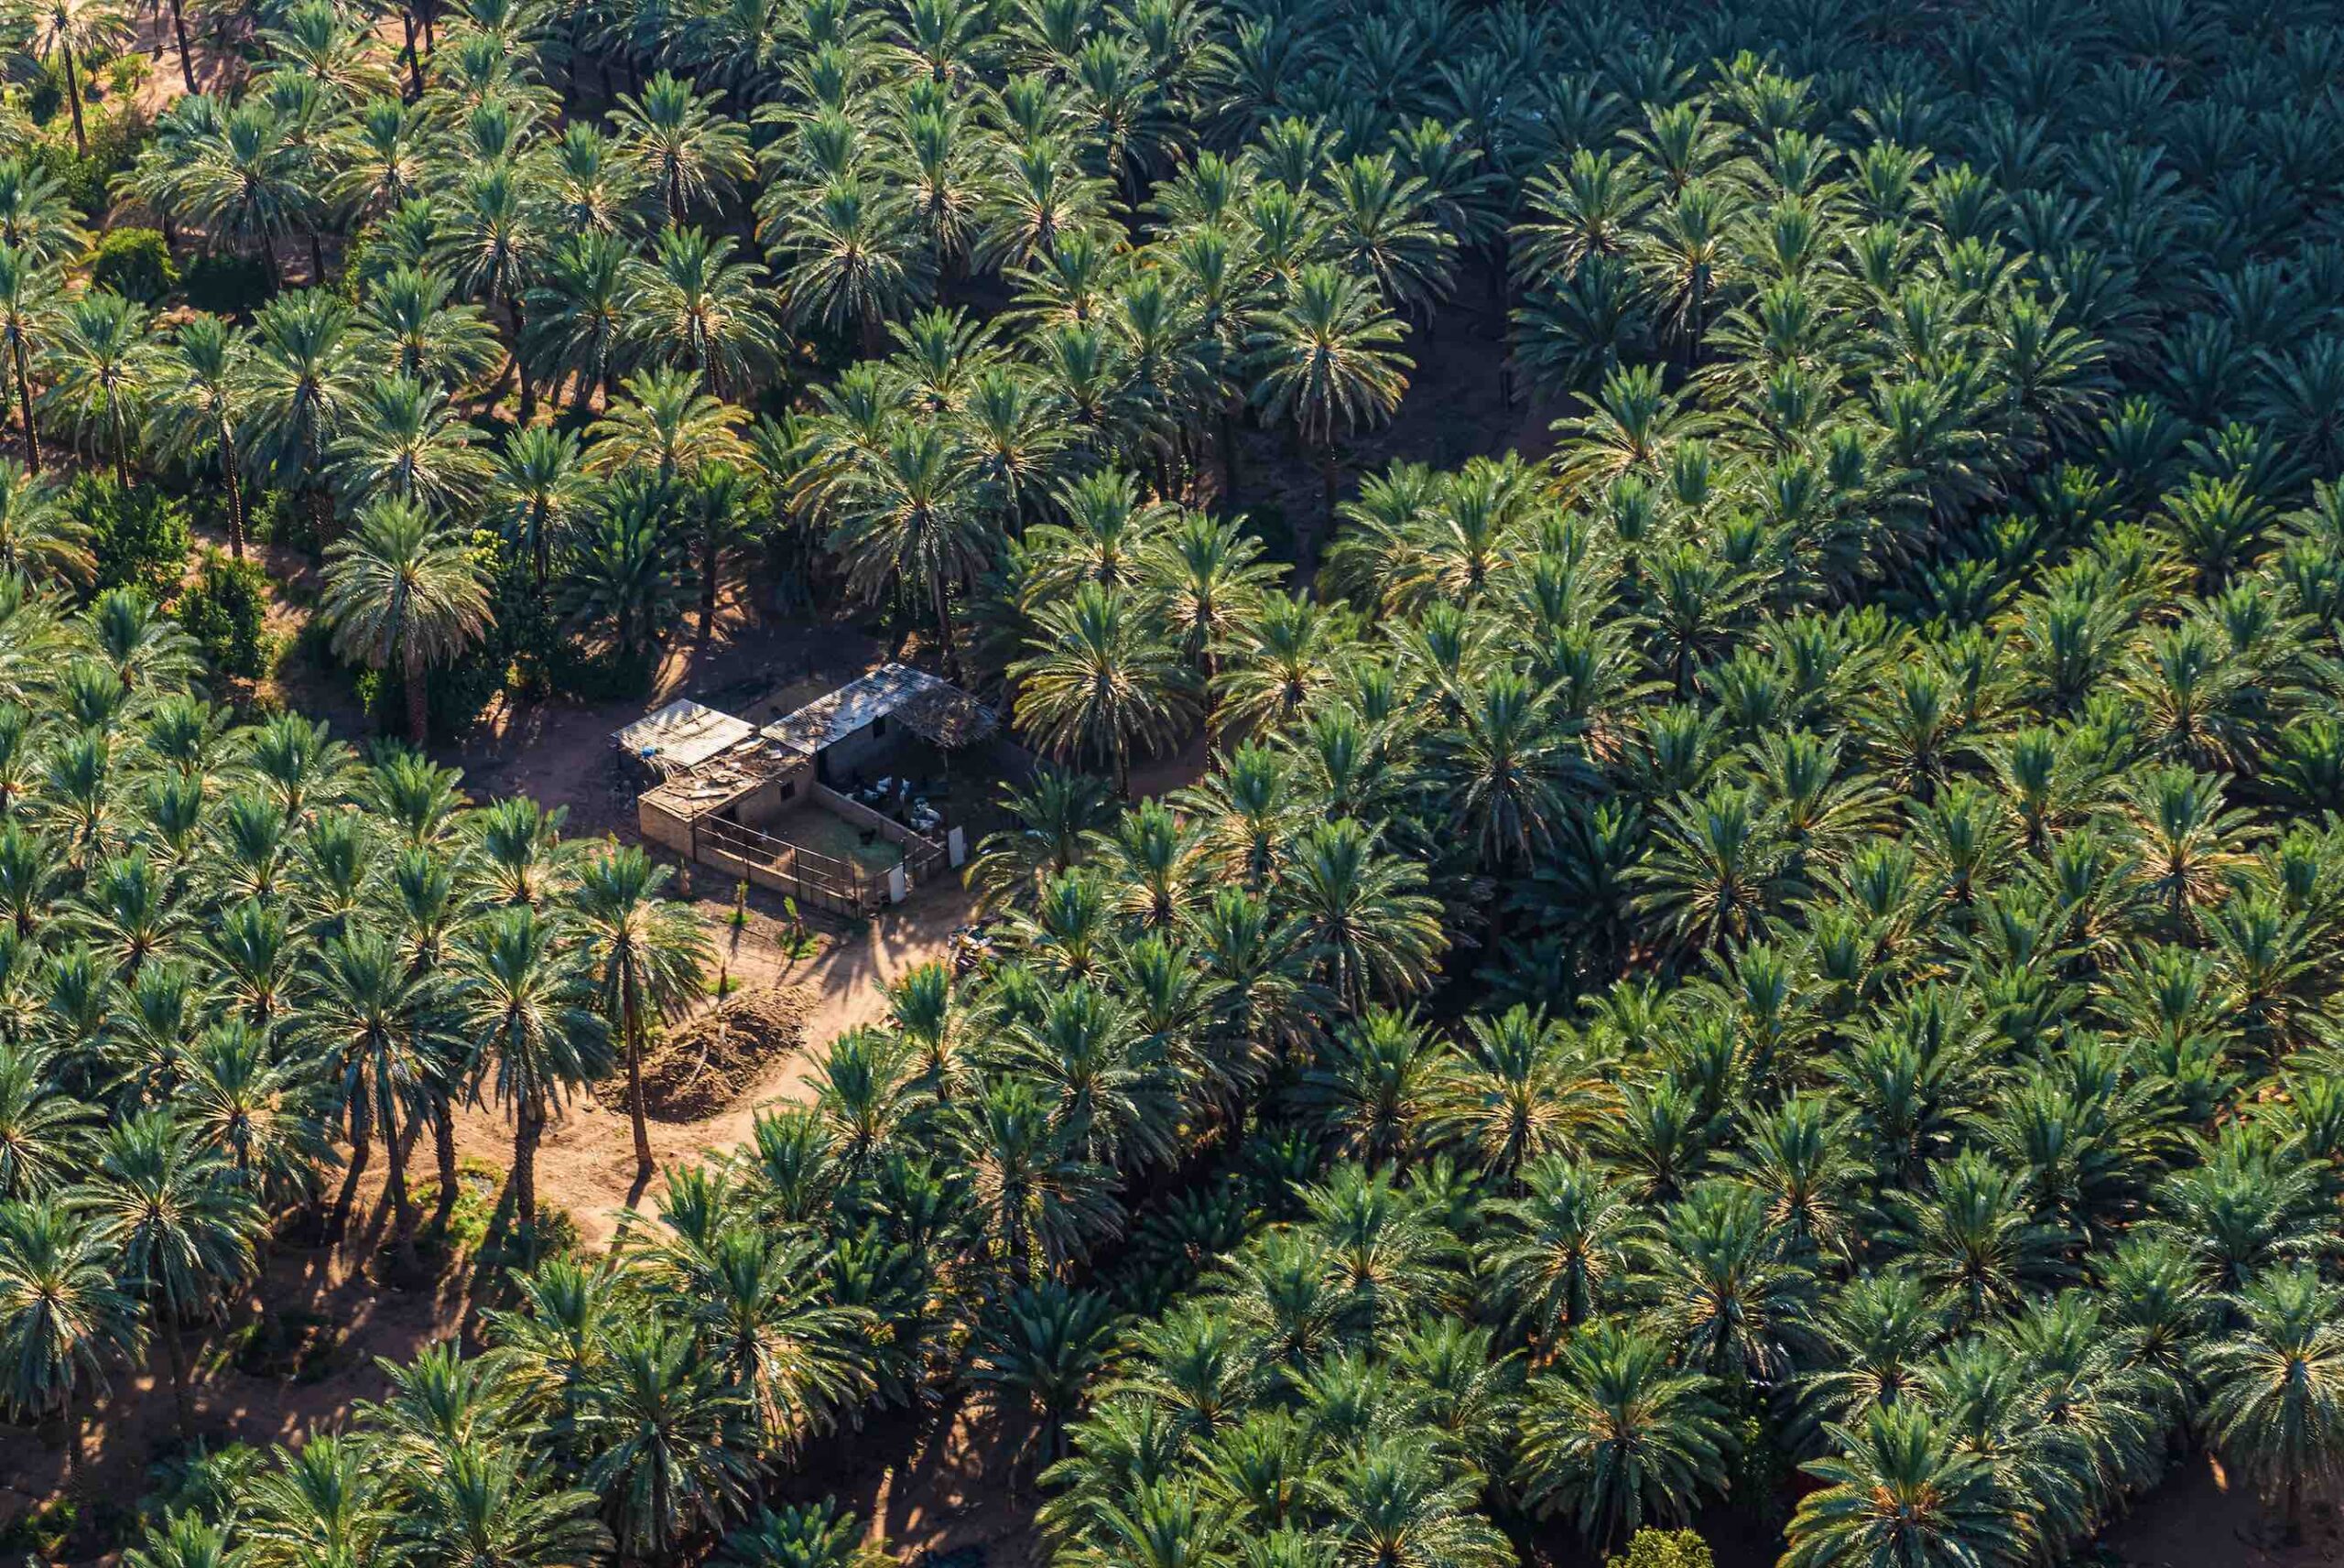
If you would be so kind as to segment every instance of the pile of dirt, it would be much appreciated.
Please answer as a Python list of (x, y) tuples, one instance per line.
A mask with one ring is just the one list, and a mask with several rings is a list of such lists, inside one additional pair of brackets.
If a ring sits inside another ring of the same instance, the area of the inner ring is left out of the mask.
[[(806, 1018), (812, 998), (804, 986), (754, 988), (736, 992), (713, 1008), (667, 1031), (646, 1050), (642, 1065), (646, 1115), (667, 1122), (700, 1121), (723, 1109), (775, 1062), (804, 1044)], [(624, 1104), (624, 1072), (602, 1098), (612, 1105)]]

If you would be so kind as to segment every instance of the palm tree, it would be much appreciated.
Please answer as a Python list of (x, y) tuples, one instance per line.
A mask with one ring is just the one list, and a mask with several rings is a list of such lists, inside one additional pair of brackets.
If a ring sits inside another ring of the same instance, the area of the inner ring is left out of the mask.
[(1131, 754), (1135, 745), (1153, 752), (1174, 749), (1199, 716), (1195, 685), (1177, 653), (1131, 594), (1087, 581), (1069, 599), (1042, 606), (1026, 645), (1034, 652), (1008, 671), (1019, 687), (1015, 714), (1020, 726), (1062, 760), (1096, 759), (1111, 769), (1118, 795), (1129, 795)]
[(255, 315), (251, 351), (244, 363), (242, 389), (254, 454), (309, 496), (320, 535), (331, 508), (326, 487), (328, 449), (358, 403), (364, 384), (347, 305), (322, 290), (303, 290), (272, 299)]
[(1627, 1185), (1594, 1163), (1553, 1156), (1529, 1167), (1523, 1178), (1525, 1195), (1493, 1205), (1482, 1260), (1495, 1294), (1545, 1348), (1561, 1345), (1622, 1288), (1652, 1228)]
[(738, 432), (743, 414), (706, 390), (696, 374), (684, 369), (661, 367), (631, 375), (622, 384), (625, 395), (588, 429), (588, 465), (601, 474), (629, 471), (665, 481), (689, 481), (710, 462), (745, 462), (749, 453)]
[(795, 322), (815, 324), (836, 333), (856, 329), (864, 357), (876, 358), (884, 350), (884, 323), (925, 294), (922, 251), (906, 200), (886, 181), (869, 182), (851, 175), (830, 179), (810, 192), (776, 181), (759, 200), (759, 236), (774, 257), (785, 308)]
[(630, 243), (620, 233), (590, 230), (566, 236), (552, 252), (526, 298), (533, 341), (527, 351), (557, 381), (565, 372), (576, 377), (570, 406), (573, 410), (586, 408), (599, 388), (608, 401), (632, 308), (637, 266)]
[(96, 565), (88, 546), (89, 529), (61, 503), (60, 490), (52, 481), (9, 458), (0, 458), (0, 572), (23, 574), (36, 583), (50, 577), (83, 586), (93, 579)]
[(1077, 1155), (1036, 1086), (1021, 1076), (1004, 1076), (988, 1083), (975, 1098), (955, 1102), (950, 1136), (971, 1181), (973, 1205), (990, 1250), (1004, 1261), (1011, 1282), (1031, 1282), (1054, 1271), (1120, 1226), (1121, 1210), (1112, 1193), (1106, 1171)]
[(91, 431), (94, 444), (112, 460), (117, 483), (127, 489), (132, 449), (161, 367), (159, 350), (150, 337), (151, 311), (110, 291), (93, 290), (70, 302), (50, 347), (51, 383), (47, 396), (65, 411), (70, 425)]
[(456, 1029), (471, 1046), (472, 1083), (493, 1074), (493, 1097), (515, 1119), (513, 1181), (516, 1223), (534, 1246), (537, 1220), (535, 1170), (537, 1148), (549, 1112), (560, 1106), (565, 1091), (591, 1081), (607, 1069), (607, 1046), (600, 1020), (590, 1011), (587, 979), (574, 954), (561, 945), (559, 923), (526, 903), (495, 910), (480, 924), (459, 932), (454, 946)]
[(601, 1499), (594, 1492), (552, 1485), (521, 1443), (485, 1444), (461, 1443), (407, 1490), (396, 1531), (408, 1541), (412, 1561), (436, 1568), (588, 1568), (606, 1560), (611, 1538), (592, 1514)]
[(63, 276), (54, 265), (44, 262), (32, 251), (0, 243), (0, 342), (5, 345), (17, 399), (27, 466), (37, 474), (41, 467), (38, 437), (34, 416), (35, 384), (30, 374), (33, 364), (45, 355), (58, 328), (63, 294)]
[(1542, 1513), (1568, 1512), (1583, 1538), (1596, 1546), (1621, 1546), (1647, 1518), (1681, 1523), (1702, 1491), (1721, 1488), (1731, 1442), (1704, 1378), (1670, 1369), (1663, 1344), (1634, 1330), (1600, 1324), (1577, 1335), (1564, 1346), (1555, 1367), (1530, 1385), (1519, 1478), (1525, 1502)]
[(117, 0), (41, 0), (26, 8), (23, 20), (28, 28), (31, 53), (45, 63), (55, 58), (60, 67), (65, 81), (76, 150), (86, 157), (88, 152), (80, 76), (81, 66), (95, 56), (112, 56), (131, 38), (135, 29), (129, 14)]
[(1253, 399), (1267, 418), (1290, 424), (1319, 464), (1330, 527), (1339, 477), (1336, 443), (1340, 436), (1384, 421), (1397, 406), (1414, 362), (1397, 349), (1407, 329), (1386, 309), (1371, 281), (1314, 263), (1301, 269), (1281, 298), (1256, 316), (1248, 342), (1255, 383)]
[(446, 394), (438, 384), (397, 374), (375, 377), (353, 406), (345, 429), (328, 450), (340, 487), (349, 498), (393, 498), (441, 513), (459, 514), (467, 512), (489, 480), (491, 462), (476, 449), (477, 435), (471, 425), (452, 416)]
[(381, 1462), (372, 1444), (361, 1437), (329, 1432), (311, 1432), (297, 1449), (275, 1448), (269, 1464), (247, 1486), (235, 1524), (250, 1560), (258, 1568), (299, 1568), (306, 1564), (371, 1562), (386, 1548), (397, 1517), (392, 1486), (396, 1472)]
[(233, 243), (259, 254), (273, 287), (282, 287), (283, 270), (276, 249), (280, 239), (305, 229), (313, 236), (310, 287), (324, 287), (312, 222), (318, 215), (319, 197), (313, 186), (315, 165), (298, 120), (279, 114), (267, 98), (256, 94), (236, 105), (193, 143), (183, 159), (166, 152), (162, 170), (170, 177), (168, 189), (151, 193), (158, 203), (201, 229), (216, 243)]
[(116, 1284), (121, 1253), (102, 1224), (70, 1202), (46, 1198), (0, 1203), (0, 1361), (8, 1370), (0, 1386), (0, 1400), (17, 1417), (61, 1414), (66, 1434), (69, 1485), (78, 1489), (86, 1456), (81, 1409), (88, 1393), (104, 1391), (107, 1363), (135, 1354), (140, 1341), (141, 1316), (135, 1300)]
[(671, 365), (689, 365), (719, 395), (743, 392), (780, 350), (766, 308), (758, 265), (732, 259), (737, 244), (729, 235), (711, 238), (698, 228), (663, 230), (649, 259), (632, 270), (627, 295), (627, 335), (657, 361)]
[(208, 455), (215, 461), (225, 492), (232, 557), (244, 559), (246, 535), (246, 511), (239, 436), (245, 420), (245, 362), (251, 351), (249, 333), (208, 312), (194, 312), (180, 323), (157, 362), (153, 380), (168, 392), (149, 401), (149, 440), (161, 454), (191, 463)]
[(440, 1067), (439, 1040), (427, 1008), (432, 977), (414, 973), (400, 945), (381, 932), (361, 925), (320, 945), (299, 1021), (306, 1043), (331, 1076), (345, 1123), (351, 1156), (327, 1227), (329, 1240), (343, 1237), (374, 1140), (379, 1136), (387, 1152), (387, 1180), (402, 1265), (411, 1272), (418, 1268), (407, 1167), (411, 1123), (434, 1087), (431, 1081)]
[(654, 1022), (677, 1016), (702, 995), (702, 973), (712, 951), (711, 943), (689, 908), (658, 896), (671, 871), (652, 862), (640, 849), (631, 846), (600, 852), (582, 865), (572, 902), (581, 921), (580, 945), (588, 963), (600, 1012), (619, 1042), (625, 1065), (638, 1179), (647, 1179), (653, 1168), (641, 1083), (640, 1060), (647, 1033)]
[(1048, 1282), (1038, 1288), (1019, 1286), (998, 1307), (983, 1329), (968, 1375), (979, 1396), (992, 1409), (1016, 1411), (1037, 1441), (1043, 1465), (1064, 1457), (1066, 1422), (1078, 1412), (1086, 1391), (1105, 1363), (1113, 1337), (1113, 1315), (1107, 1301), (1093, 1293)]
[(2207, 1433), (2233, 1471), (2248, 1478), (2266, 1499), (2278, 1498), (2289, 1543), (2301, 1541), (2304, 1494), (2336, 1485), (2344, 1476), (2344, 1296), (2305, 1266), (2269, 1269), (2232, 1300), (2241, 1326), (2203, 1347), (2197, 1370), (2208, 1388)]
[(477, 555), (452, 532), (435, 524), (421, 506), (406, 499), (382, 498), (362, 510), (353, 532), (329, 547), (321, 616), (331, 630), (336, 654), (380, 670), (397, 669), (406, 687), (409, 740), (420, 747), (429, 737), (427, 682), (429, 671), (451, 662), (485, 634), (491, 622), (484, 574)]
[(157, 1108), (110, 1127), (101, 1141), (85, 1198), (101, 1233), (120, 1260), (122, 1277), (147, 1303), (153, 1329), (163, 1343), (171, 1370), (181, 1438), (193, 1438), (193, 1412), (182, 1326), (189, 1319), (212, 1316), (254, 1266), (254, 1242), (265, 1221), (259, 1205), (217, 1150), (202, 1146), (168, 1111)]
[(459, 286), (478, 297), (504, 305), (509, 326), (510, 363), (518, 384), (517, 422), (526, 426), (534, 416), (535, 393), (522, 349), (529, 329), (525, 299), (549, 244), (537, 198), (522, 171), (499, 160), (466, 176), (439, 231), (436, 260)]
[(1333, 991), (1353, 1011), (1363, 1006), (1371, 991), (1401, 997), (1428, 988), (1445, 941), (1436, 902), (1423, 892), (1424, 876), (1414, 862), (1379, 850), (1370, 831), (1355, 819), (1344, 817), (1312, 825), (1294, 847), (1284, 891), (1291, 901), (1297, 934)]
[(452, 302), (453, 284), (427, 268), (396, 266), (374, 282), (361, 306), (355, 327), (366, 345), (366, 360), (376, 372), (454, 390), (472, 384), (497, 362), (501, 346), (494, 330), (479, 306)]
[(660, 1563), (675, 1562), (678, 1546), (698, 1528), (720, 1528), (748, 1489), (754, 1472), (743, 1397), (730, 1387), (721, 1368), (702, 1354), (693, 1332), (654, 1311), (613, 1326), (580, 1402), (579, 1436), (591, 1458), (584, 1476), (589, 1487), (602, 1496), (623, 1548)]
[(926, 598), (948, 674), (957, 671), (958, 656), (950, 604), (952, 589), (964, 587), (992, 564), (993, 540), (992, 521), (975, 484), (966, 454), (939, 424), (906, 421), (892, 427), (881, 449), (850, 464), (835, 487), (830, 546), (846, 564), (849, 586), (871, 602), (899, 595)]
[(875, 1325), (865, 1308), (838, 1303), (816, 1243), (803, 1237), (757, 1224), (723, 1224), (711, 1238), (683, 1238), (660, 1249), (660, 1287), (682, 1319), (694, 1325), (732, 1386), (754, 1413), (765, 1453), (785, 1459), (796, 1457), (808, 1439), (833, 1427), (839, 1414), (869, 1391), (868, 1337)]
[(2025, 1501), (2004, 1495), (1987, 1459), (1966, 1449), (1924, 1409), (1910, 1402), (1872, 1409), (1860, 1430), (1830, 1425), (1824, 1432), (1839, 1453), (1802, 1466), (1825, 1485), (1803, 1498), (1788, 1529), (1785, 1563), (1796, 1568), (1892, 1563), (1915, 1568), (1969, 1568), (2021, 1563), (2026, 1559), (2014, 1517)]
[(493, 513), (503, 518), (505, 537), (531, 560), (536, 587), (544, 590), (553, 549), (585, 510), (591, 489), (581, 467), (581, 444), (576, 434), (539, 425), (513, 429), (499, 453), (490, 488)]
[(647, 82), (639, 96), (622, 93), (611, 114), (624, 155), (649, 184), (659, 191), (670, 225), (682, 226), (693, 203), (713, 200), (755, 170), (746, 130), (712, 108), (722, 93), (696, 94), (689, 82), (662, 70)]

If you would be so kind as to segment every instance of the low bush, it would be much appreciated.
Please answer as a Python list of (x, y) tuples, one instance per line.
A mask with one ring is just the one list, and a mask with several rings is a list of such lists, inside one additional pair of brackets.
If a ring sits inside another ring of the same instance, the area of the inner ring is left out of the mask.
[(141, 303), (155, 304), (179, 284), (179, 275), (162, 233), (151, 228), (128, 227), (111, 230), (100, 238), (91, 254), (91, 280), (95, 287), (111, 289)]
[(225, 316), (245, 316), (267, 299), (273, 291), (267, 271), (258, 260), (231, 254), (209, 253), (194, 257), (184, 269), (181, 287), (190, 306)]
[(268, 652), (266, 627), (269, 579), (257, 562), (234, 559), (216, 549), (206, 552), (193, 583), (184, 591), (174, 610), (179, 622), (198, 641), (214, 675), (256, 680), (267, 668)]
[(190, 545), (190, 530), (184, 505), (151, 485), (136, 485), (125, 491), (110, 473), (86, 473), (77, 476), (65, 491), (65, 509), (87, 528), (96, 568), (95, 590), (129, 585), (142, 589), (159, 602), (176, 595), (184, 574)]

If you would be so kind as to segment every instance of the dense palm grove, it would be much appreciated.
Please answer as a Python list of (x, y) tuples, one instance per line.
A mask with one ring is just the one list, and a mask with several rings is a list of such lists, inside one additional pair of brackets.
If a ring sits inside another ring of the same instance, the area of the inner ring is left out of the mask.
[[(346, 1426), (225, 1476), (135, 1545), (140, 1568), (635, 1562), (863, 1568), (869, 1531), (798, 1482), (809, 1441), (944, 1410), (1012, 1443), (1067, 1568), (1449, 1568), (1597, 1558), (1655, 1525), (1780, 1541), (1791, 1564), (2013, 1565), (2067, 1558), (2178, 1465), (2211, 1450), (2291, 1533), (2344, 1481), (2344, 1044), (2336, 1017), (2344, 907), (2344, 234), (2336, 230), (2344, 21), (2324, 5), (1635, 5), (1098, 0), (251, 5), (169, 3), (186, 87), (133, 148), (82, 78), (131, 35), (108, 0), (48, 0), (7, 33), (56, 100), (0, 163), (0, 351), (17, 457), (0, 460), (0, 1333), (8, 1410), (64, 1431), (153, 1356), (190, 1424), (190, 1367), (271, 1248), (340, 1239), (374, 1172), (394, 1209), (385, 1275), (429, 1271), (456, 1189), (451, 1108), (493, 1098), (513, 1120), (514, 1272), (472, 1346), (427, 1352)], [(122, 581), (108, 511), (147, 487), (191, 487), (226, 529), (323, 550), (322, 625), (419, 742), (457, 666), (640, 658), (742, 582), (877, 607), (1053, 759), (971, 868), (1009, 935), (979, 972), (917, 969), (730, 1162), (677, 1172), (605, 1259), (578, 1256), (537, 1210), (529, 1172), (547, 1118), (704, 994), (705, 938), (638, 851), (574, 846), (526, 801), (475, 806), (415, 752), (357, 756), (307, 720), (217, 708), (162, 581)], [(1368, 461), (1430, 335), (1462, 331), (1485, 297), (1506, 319), (1485, 373), (1557, 421), (1546, 454)], [(87, 227), (154, 222), (190, 282), (242, 261), (253, 297), (216, 314), (129, 297)], [(1195, 784), (1132, 804), (1131, 767), (1206, 731), (1214, 750)], [(111, 196), (77, 211), (67, 178), (116, 146)], [(1269, 501), (1328, 524), (1264, 537)]]

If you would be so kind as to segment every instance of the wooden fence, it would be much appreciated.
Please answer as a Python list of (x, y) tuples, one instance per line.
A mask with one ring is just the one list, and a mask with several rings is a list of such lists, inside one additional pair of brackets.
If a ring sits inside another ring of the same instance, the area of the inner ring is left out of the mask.
[(860, 867), (712, 816), (692, 823), (691, 856), (700, 862), (742, 875), (754, 884), (783, 892), (816, 907), (852, 916), (872, 914), (886, 902), (885, 881), (867, 875)]

